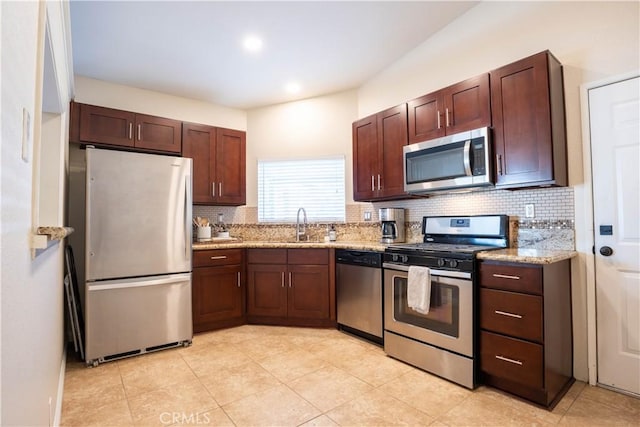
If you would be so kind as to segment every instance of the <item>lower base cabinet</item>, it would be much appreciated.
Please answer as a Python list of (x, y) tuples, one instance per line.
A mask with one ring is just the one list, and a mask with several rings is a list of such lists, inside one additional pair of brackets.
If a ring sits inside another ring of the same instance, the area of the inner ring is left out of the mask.
[(550, 409), (562, 398), (573, 382), (573, 359), (570, 260), (564, 260), (549, 264), (525, 264), (484, 261), (480, 263), (479, 273), (480, 279), (479, 301), (480, 323), (480, 358), (481, 382), (518, 396)]
[(332, 249), (247, 249), (247, 318), (249, 323), (306, 326), (336, 326), (335, 305), (335, 278), (334, 263), (330, 262)]
[(192, 290), (192, 304), (193, 326), (194, 332), (200, 332), (239, 325), (246, 323), (245, 312), (245, 295), (243, 249), (225, 249), (223, 250), (212, 250), (194, 251), (193, 261)]

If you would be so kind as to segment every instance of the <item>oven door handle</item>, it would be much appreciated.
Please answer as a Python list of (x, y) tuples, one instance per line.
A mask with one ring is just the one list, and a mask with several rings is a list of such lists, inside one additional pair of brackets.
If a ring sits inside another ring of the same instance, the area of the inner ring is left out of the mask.
[[(471, 279), (471, 273), (465, 272), (430, 269), (430, 274), (433, 276), (440, 276), (456, 278)], [(400, 271), (407, 272), (409, 271), (409, 266), (390, 263), (383, 263), (383, 267), (384, 269)]]

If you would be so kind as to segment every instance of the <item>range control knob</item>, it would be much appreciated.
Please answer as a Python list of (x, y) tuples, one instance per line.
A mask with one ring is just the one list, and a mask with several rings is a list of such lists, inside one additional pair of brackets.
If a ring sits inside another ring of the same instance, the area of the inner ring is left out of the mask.
[(410, 258), (406, 255), (403, 255), (402, 258), (402, 262), (407, 263), (409, 259)]
[(449, 267), (454, 268), (456, 268), (458, 265), (458, 261), (456, 260), (449, 260)]
[(437, 261), (437, 265), (440, 267), (446, 266), (445, 265), (446, 262), (445, 259), (439, 258)]
[(393, 254), (392, 257), (392, 261), (394, 262), (398, 262), (399, 256), (397, 254)]

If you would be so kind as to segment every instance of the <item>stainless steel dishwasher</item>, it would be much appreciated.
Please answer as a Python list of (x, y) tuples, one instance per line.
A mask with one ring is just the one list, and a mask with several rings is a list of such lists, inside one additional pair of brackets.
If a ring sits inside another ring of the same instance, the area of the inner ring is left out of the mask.
[(346, 250), (336, 250), (337, 319), (339, 328), (346, 332), (352, 333), (381, 344), (383, 343), (383, 306), (382, 275), (382, 253), (378, 252)]

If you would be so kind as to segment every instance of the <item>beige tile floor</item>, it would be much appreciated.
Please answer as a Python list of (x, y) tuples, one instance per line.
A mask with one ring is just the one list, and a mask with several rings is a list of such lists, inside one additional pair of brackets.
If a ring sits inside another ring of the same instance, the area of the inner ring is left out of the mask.
[(192, 347), (168, 350), (104, 364), (96, 368), (87, 368), (80, 362), (68, 361), (61, 421), (63, 426), (196, 425), (237, 426), (375, 426), (405, 425), (414, 426), (531, 426), (560, 425), (567, 426), (640, 425), (640, 400), (577, 382), (553, 411), (547, 411), (508, 396), (491, 388), (483, 387), (471, 391), (387, 357), (381, 348), (334, 330), (257, 326), (248, 325), (240, 327), (197, 335)]

